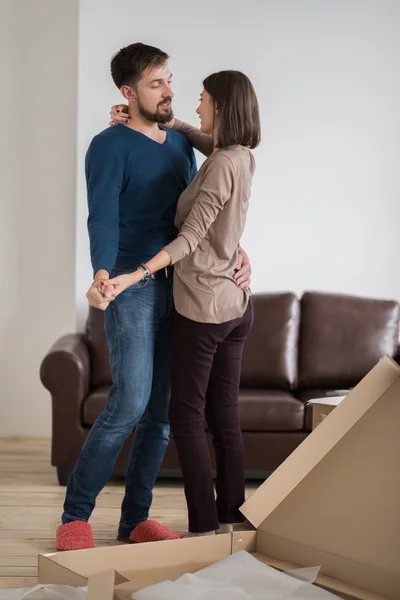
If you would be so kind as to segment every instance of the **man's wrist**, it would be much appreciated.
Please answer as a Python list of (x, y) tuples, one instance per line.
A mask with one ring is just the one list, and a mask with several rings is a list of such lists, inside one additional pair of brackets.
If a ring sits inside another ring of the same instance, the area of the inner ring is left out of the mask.
[(105, 280), (109, 280), (110, 276), (108, 271), (104, 269), (100, 269), (95, 273), (94, 277), (93, 284), (99, 281)]

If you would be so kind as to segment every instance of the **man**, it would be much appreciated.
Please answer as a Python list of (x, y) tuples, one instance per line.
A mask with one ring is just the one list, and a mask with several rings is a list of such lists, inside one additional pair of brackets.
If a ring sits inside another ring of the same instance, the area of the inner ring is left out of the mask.
[[(114, 81), (129, 105), (129, 118), (126, 126), (110, 127), (93, 138), (86, 156), (86, 173), (89, 209), (88, 226), (94, 281), (87, 294), (90, 305), (105, 310), (105, 332), (109, 350), (113, 384), (109, 396), (109, 402), (92, 427), (71, 475), (67, 489), (61, 526), (57, 529), (57, 547), (60, 551), (95, 547), (89, 521), (98, 495), (109, 479), (122, 446), (134, 429), (135, 433), (126, 471), (126, 486), (118, 532), (119, 541), (134, 541), (134, 527), (147, 521), (152, 499), (152, 491), (169, 439), (168, 408), (170, 392), (170, 353), (174, 312), (171, 273), (168, 269), (147, 280), (129, 288), (109, 303), (101, 293), (105, 281), (119, 274), (131, 271), (148, 260), (177, 235), (174, 223), (177, 200), (194, 176), (197, 168), (192, 146), (186, 137), (175, 131), (162, 129), (157, 125), (169, 122), (173, 116), (171, 104), (173, 95), (167, 54), (156, 48), (138, 43), (120, 50), (111, 61), (111, 73)], [(239, 283), (246, 286), (249, 267), (247, 260), (237, 274)]]

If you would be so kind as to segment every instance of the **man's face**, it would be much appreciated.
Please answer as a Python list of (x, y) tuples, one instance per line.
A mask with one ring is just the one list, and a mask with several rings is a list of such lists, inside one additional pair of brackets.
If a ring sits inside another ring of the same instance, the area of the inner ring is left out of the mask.
[(135, 87), (137, 105), (139, 113), (148, 120), (153, 122), (164, 123), (170, 121), (173, 117), (173, 113), (171, 103), (174, 95), (171, 88), (172, 80), (172, 76), (166, 63), (164, 66), (156, 67), (145, 72)]

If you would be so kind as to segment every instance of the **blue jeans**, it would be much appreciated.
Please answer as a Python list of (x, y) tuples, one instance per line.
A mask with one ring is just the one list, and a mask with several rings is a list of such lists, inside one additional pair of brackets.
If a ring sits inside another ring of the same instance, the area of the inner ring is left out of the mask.
[[(62, 524), (75, 520), (88, 521), (94, 508), (97, 497), (111, 476), (120, 450), (132, 431), (136, 429), (127, 465), (125, 494), (122, 505), (118, 536), (128, 537), (135, 526), (147, 519), (152, 500), (152, 492), (169, 440), (168, 410), (170, 395), (171, 352), (172, 328), (174, 313), (172, 283), (161, 275), (155, 280), (143, 281), (121, 293), (105, 310), (105, 332), (110, 355), (110, 361), (113, 381), (108, 403), (92, 427), (69, 480), (62, 518)], [(133, 270), (113, 270), (112, 277)]]

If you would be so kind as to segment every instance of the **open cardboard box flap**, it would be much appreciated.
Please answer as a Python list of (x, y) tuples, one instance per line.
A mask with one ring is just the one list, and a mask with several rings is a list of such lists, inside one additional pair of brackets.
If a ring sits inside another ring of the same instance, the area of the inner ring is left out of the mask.
[(335, 407), (339, 405), (344, 399), (346, 396), (342, 395), (344, 396), (330, 396), (319, 398), (314, 398), (307, 401), (308, 406), (309, 405), (313, 405), (330, 406)]
[(321, 421), (325, 418), (333, 411), (346, 396), (335, 396), (333, 397), (327, 397), (311, 399), (306, 403), (312, 407), (312, 431), (321, 423)]
[(186, 572), (193, 572), (224, 558), (237, 550), (248, 550), (263, 562), (282, 569), (321, 564), (321, 573), (316, 583), (335, 593), (362, 600), (400, 600), (400, 470), (397, 465), (400, 454), (400, 367), (389, 357), (385, 357), (370, 372), (245, 503), (241, 510), (256, 530), (206, 538), (198, 538), (137, 545), (119, 546), (39, 556), (39, 580), (44, 583), (66, 583), (70, 585), (89, 585), (88, 600), (112, 600), (114, 590), (115, 598), (130, 598), (133, 591), (167, 579), (175, 579)]

